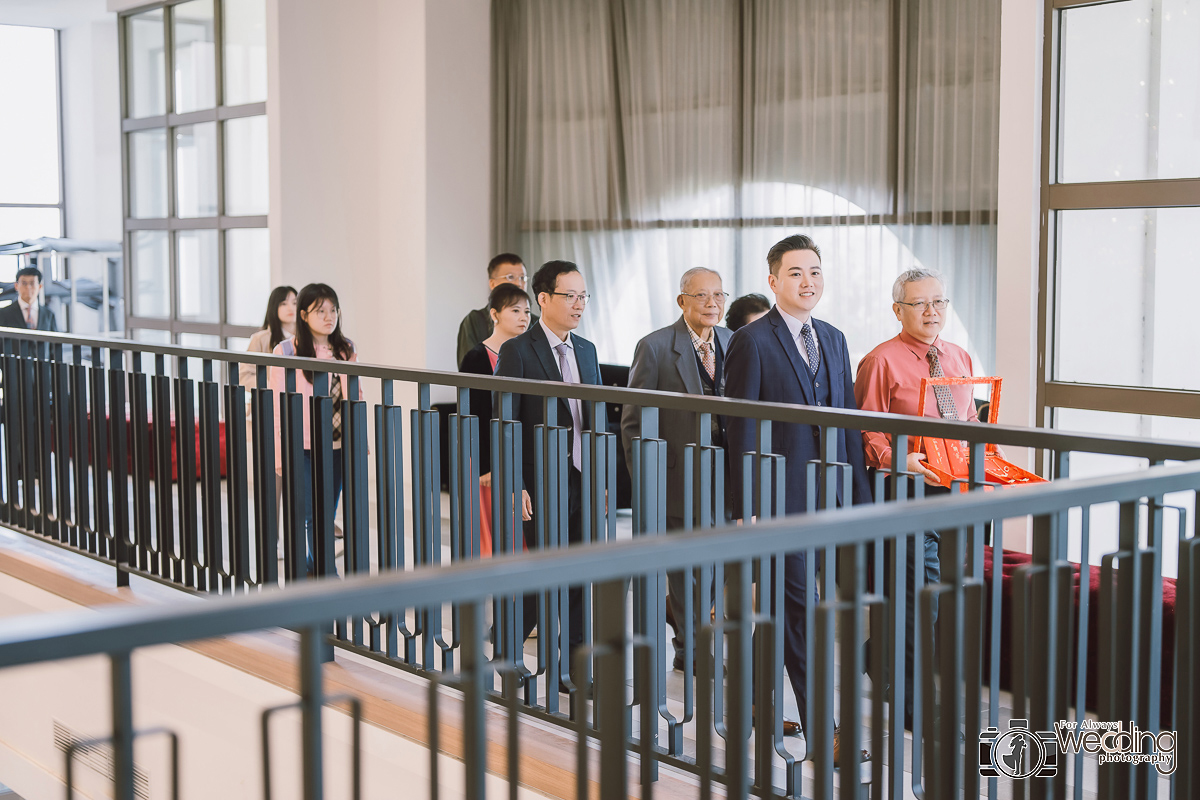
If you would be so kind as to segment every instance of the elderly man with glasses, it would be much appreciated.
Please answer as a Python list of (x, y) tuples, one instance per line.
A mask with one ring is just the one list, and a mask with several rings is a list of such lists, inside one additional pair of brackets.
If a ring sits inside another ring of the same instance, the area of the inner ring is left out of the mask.
[[(456, 367), (461, 367), (464, 356), (480, 343), (492, 334), (493, 327), (487, 304), (483, 308), (470, 311), (461, 322), (457, 340)], [(528, 281), (526, 268), (520, 256), (512, 253), (503, 253), (490, 260), (488, 267), (488, 294), (499, 285), (506, 283), (515, 285), (524, 290)], [(537, 314), (531, 314), (530, 327), (536, 326), (539, 318)]]
[[(966, 350), (940, 338), (949, 305), (944, 280), (937, 270), (918, 268), (903, 272), (893, 284), (893, 311), (902, 328), (900, 334), (874, 348), (859, 364), (855, 385), (855, 397), (860, 410), (959, 420), (978, 421), (971, 386), (935, 387), (927, 394), (925, 408), (918, 408), (921, 380), (932, 377), (972, 377), (973, 363)], [(911, 730), (913, 713), (912, 674), (914, 635), (916, 537), (909, 537), (906, 567), (906, 678), (905, 727)], [(867, 469), (893, 469), (895, 461), (889, 436), (878, 432), (863, 432)], [(923, 539), (923, 563), (926, 584), (940, 581), (939, 533), (926, 530)], [(926, 455), (911, 451), (903, 456), (899, 468), (933, 480), (934, 476), (923, 464)], [(948, 493), (948, 488), (927, 484), (925, 495)], [(934, 599), (934, 620), (938, 610)]]
[[(704, 267), (696, 267), (683, 273), (676, 302), (683, 313), (673, 324), (650, 333), (637, 343), (629, 376), (629, 387), (710, 396), (724, 396), (724, 362), (732, 331), (719, 326), (728, 296), (724, 291), (720, 273)], [(699, 441), (697, 414), (662, 409), (659, 419), (659, 437), (667, 442), (666, 531), (676, 531), (684, 528), (684, 504), (685, 446)], [(684, 670), (684, 655), (676, 620), (684, 619), (684, 573), (671, 573), (668, 577), (668, 620), (676, 630), (674, 668)], [(621, 432), (627, 463), (632, 464), (632, 442), (641, 435), (641, 408), (627, 404), (622, 409)], [(711, 418), (711, 445), (724, 446), (723, 418), (715, 414)]]

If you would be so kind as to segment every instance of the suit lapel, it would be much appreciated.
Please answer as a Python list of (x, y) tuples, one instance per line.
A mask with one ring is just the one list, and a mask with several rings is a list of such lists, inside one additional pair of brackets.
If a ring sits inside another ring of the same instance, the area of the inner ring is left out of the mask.
[(551, 349), (545, 333), (540, 324), (531, 329), (530, 334), (531, 344), (546, 375), (546, 379), (561, 381), (562, 376), (557, 364), (557, 360)]
[(837, 379), (840, 373), (841, 357), (840, 349), (835, 351), (834, 340), (829, 326), (823, 322), (813, 319), (813, 326), (816, 333), (821, 351), (821, 358), (825, 363), (830, 382), (831, 402), (831, 407), (843, 407), (843, 382)]
[(686, 324), (681, 317), (673, 327), (674, 331), (674, 341), (673, 348), (676, 355), (676, 367), (687, 393), (692, 394), (704, 394), (695, 353)]
[(774, 327), (776, 336), (792, 366), (800, 386), (805, 403), (810, 405), (814, 404), (814, 398), (811, 375), (806, 364), (801, 357), (787, 325), (777, 308), (773, 308), (770, 313), (771, 321)]

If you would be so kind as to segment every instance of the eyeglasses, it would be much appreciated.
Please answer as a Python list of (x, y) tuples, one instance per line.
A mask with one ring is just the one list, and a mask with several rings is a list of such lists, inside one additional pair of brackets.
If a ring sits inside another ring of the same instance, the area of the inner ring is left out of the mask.
[(951, 302), (947, 299), (938, 299), (931, 301), (922, 301), (910, 303), (897, 300), (898, 304), (915, 308), (923, 312), (931, 308), (941, 311), (946, 309)]
[(306, 312), (311, 315), (335, 318), (339, 316), (339, 309), (327, 307), (322, 308)]
[(493, 279), (516, 284), (525, 285), (528, 279), (526, 274), (519, 275), (510, 273), (506, 275), (497, 277)]
[(710, 300), (715, 299), (717, 303), (724, 304), (728, 299), (730, 294), (722, 291), (714, 293), (704, 292), (690, 294), (682, 291), (680, 295), (694, 298), (700, 301), (700, 304), (707, 305)]
[(569, 305), (574, 305), (578, 302), (582, 302), (585, 306), (591, 298), (590, 294), (586, 293), (566, 292), (567, 293), (554, 292), (550, 292), (551, 295), (561, 296), (564, 297)]

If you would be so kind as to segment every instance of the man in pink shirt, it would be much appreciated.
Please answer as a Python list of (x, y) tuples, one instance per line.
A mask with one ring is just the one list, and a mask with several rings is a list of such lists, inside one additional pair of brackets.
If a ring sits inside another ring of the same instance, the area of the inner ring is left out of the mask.
[[(943, 278), (938, 271), (918, 268), (901, 273), (893, 285), (893, 310), (903, 329), (897, 336), (877, 346), (859, 364), (854, 388), (857, 405), (861, 410), (960, 420), (978, 421), (971, 386), (933, 387), (927, 392), (925, 408), (918, 408), (921, 379), (932, 377), (969, 377), (973, 375), (972, 360), (965, 350), (940, 338), (948, 305)], [(913, 712), (912, 679), (913, 668), (916, 546), (914, 537), (909, 539), (906, 567), (906, 676), (905, 727), (911, 730)], [(890, 469), (894, 466), (890, 436), (881, 433), (863, 431), (866, 466), (870, 469)], [(924, 567), (926, 584), (940, 581), (939, 533), (927, 530), (924, 535)], [(924, 466), (925, 455), (910, 450), (900, 468), (933, 479), (933, 474)], [(947, 488), (926, 484), (925, 495), (949, 492)]]

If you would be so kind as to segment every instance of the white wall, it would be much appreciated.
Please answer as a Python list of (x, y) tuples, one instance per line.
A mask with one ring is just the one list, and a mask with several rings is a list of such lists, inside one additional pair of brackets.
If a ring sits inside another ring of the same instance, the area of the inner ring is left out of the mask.
[[(1040, 195), (1040, 150), (1042, 27), (1042, 4), (1021, 0), (1003, 0), (1001, 12), (1001, 56), (998, 213), (997, 317), (996, 356), (997, 374), (1003, 377), (1003, 422), (1010, 425), (1035, 426), (1036, 377), (1039, 366), (1037, 347), (1037, 302)], [(1028, 552), (1027, 525), (1015, 521), (1005, 526), (1003, 543), (1006, 548)], [(1005, 453), (1016, 463), (1032, 467), (1032, 453), (1009, 448)]]
[(426, 20), (426, 108), (427, 174), (426, 203), (428, 280), (426, 285), (429, 314), (426, 355), (429, 368), (455, 370), (457, 326), (468, 310), (484, 306), (487, 298), (486, 267), (490, 254), (490, 61), (491, 49), (489, 0), (441, 0), (429, 4)]
[(484, 302), (489, 216), (489, 3), (485, 0), (354, 2), (333, 15), (323, 0), (268, 1), (269, 105), (271, 131), (271, 224), (273, 278), (297, 286), (317, 279), (335, 286), (343, 305), (345, 331), (356, 341), (362, 360), (398, 366), (454, 369), (454, 339), (462, 314)]

